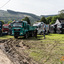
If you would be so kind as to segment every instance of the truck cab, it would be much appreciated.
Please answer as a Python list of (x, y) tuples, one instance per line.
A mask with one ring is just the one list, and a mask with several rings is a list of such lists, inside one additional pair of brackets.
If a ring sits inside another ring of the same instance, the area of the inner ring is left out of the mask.
[(9, 32), (9, 24), (3, 24), (2, 31), (3, 29), (3, 32), (8, 34)]
[(57, 24), (57, 33), (64, 33), (64, 23), (59, 23), (61, 24)]
[(43, 24), (45, 23), (41, 22), (37, 22), (34, 24), (32, 25), (37, 27), (37, 34), (42, 34), (43, 32)]

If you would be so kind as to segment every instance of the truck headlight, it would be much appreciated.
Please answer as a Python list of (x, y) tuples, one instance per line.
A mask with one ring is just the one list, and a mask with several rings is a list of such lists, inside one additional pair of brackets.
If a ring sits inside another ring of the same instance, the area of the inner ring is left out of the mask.
[(22, 26), (21, 25), (21, 27), (22, 27)]
[(14, 34), (13, 32), (12, 34)]
[(22, 34), (22, 33), (21, 32), (21, 34)]

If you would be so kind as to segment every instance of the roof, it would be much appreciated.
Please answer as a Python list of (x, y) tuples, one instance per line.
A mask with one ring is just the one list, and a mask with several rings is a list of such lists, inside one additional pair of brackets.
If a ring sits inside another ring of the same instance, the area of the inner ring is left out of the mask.
[(64, 21), (64, 18), (58, 18), (58, 19), (61, 24), (61, 21)]
[(22, 22), (27, 23), (27, 21), (16, 21), (11, 23), (15, 23), (18, 22), (21, 23)]
[(3, 24), (3, 26), (9, 26), (9, 24)]
[(37, 23), (33, 24), (33, 26), (40, 26), (38, 25), (43, 24), (43, 22), (35, 22)]
[(37, 26), (41, 24), (41, 22), (36, 22), (38, 23), (33, 24), (33, 26)]

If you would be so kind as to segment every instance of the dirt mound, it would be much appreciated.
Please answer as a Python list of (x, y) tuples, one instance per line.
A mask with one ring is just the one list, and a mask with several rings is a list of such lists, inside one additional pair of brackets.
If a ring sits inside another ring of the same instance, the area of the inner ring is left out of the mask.
[(1, 45), (0, 46), (1, 49), (8, 57), (13, 63), (14, 64), (39, 64), (33, 60), (31, 60), (33, 59), (29, 57), (27, 53), (26, 55), (24, 51), (26, 48), (30, 48), (28, 46), (24, 46), (23, 44), (23, 40), (13, 39), (10, 39), (6, 40), (0, 40)]

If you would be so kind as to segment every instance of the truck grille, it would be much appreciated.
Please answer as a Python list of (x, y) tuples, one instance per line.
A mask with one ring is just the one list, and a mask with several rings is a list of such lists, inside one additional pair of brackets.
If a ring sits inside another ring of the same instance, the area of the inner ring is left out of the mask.
[(20, 32), (14, 32), (15, 37), (16, 36), (19, 36)]
[(14, 29), (14, 31), (20, 31), (20, 29)]

